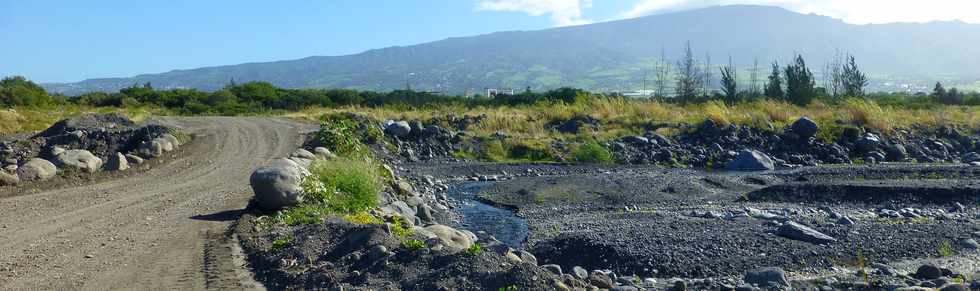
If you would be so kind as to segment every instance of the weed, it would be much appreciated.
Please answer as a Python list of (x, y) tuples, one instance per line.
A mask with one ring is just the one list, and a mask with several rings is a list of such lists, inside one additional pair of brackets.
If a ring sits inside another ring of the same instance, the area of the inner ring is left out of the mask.
[(354, 214), (349, 214), (344, 216), (344, 220), (356, 224), (367, 225), (371, 224), (375, 225), (379, 225), (385, 223), (379, 218), (374, 216), (367, 213), (356, 213)]
[(275, 239), (272, 243), (271, 248), (270, 246), (270, 251), (274, 252), (278, 252), (293, 243), (294, 238), (290, 235), (284, 235)]
[(475, 243), (469, 247), (464, 253), (468, 256), (475, 256), (481, 253), (482, 252), (482, 248), (479, 244)]
[(410, 249), (411, 250), (420, 250), (426, 248), (426, 244), (423, 242), (419, 240), (415, 239), (407, 239), (402, 241), (402, 245), (406, 248)]
[(509, 285), (502, 287), (498, 288), (498, 291), (519, 291), (519, 288), (515, 285)]
[(572, 152), (573, 160), (580, 163), (603, 164), (611, 164), (614, 162), (612, 153), (607, 149), (594, 140), (588, 140)]
[(308, 193), (308, 197), (312, 202), (325, 204), (330, 210), (341, 213), (358, 213), (377, 206), (377, 195), (381, 187), (381, 178), (377, 168), (368, 162), (340, 158), (332, 160), (320, 160), (313, 163), (310, 167), (311, 177), (314, 181), (304, 183), (308, 187), (317, 189)]
[(953, 250), (950, 241), (947, 240), (942, 242), (938, 248), (937, 252), (940, 257), (949, 257), (953, 256)]

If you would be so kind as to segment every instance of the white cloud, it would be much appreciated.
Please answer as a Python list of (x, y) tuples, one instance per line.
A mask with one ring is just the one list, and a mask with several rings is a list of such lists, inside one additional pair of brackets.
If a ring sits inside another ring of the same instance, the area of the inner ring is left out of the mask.
[(523, 12), (533, 16), (539, 16), (549, 14), (552, 21), (556, 26), (561, 26), (578, 25), (592, 23), (583, 17), (582, 9), (591, 7), (593, 0), (481, 0), (478, 4), (478, 10), (497, 11), (504, 11)]
[(815, 0), (644, 0), (622, 15), (624, 19), (659, 13), (721, 5), (748, 4), (779, 6), (794, 11), (802, 13), (813, 13), (838, 18), (850, 23), (860, 24), (875, 23), (906, 22), (924, 22), (942, 20), (960, 20), (973, 23), (980, 23), (980, 13), (976, 13), (980, 8), (980, 1), (973, 0)]

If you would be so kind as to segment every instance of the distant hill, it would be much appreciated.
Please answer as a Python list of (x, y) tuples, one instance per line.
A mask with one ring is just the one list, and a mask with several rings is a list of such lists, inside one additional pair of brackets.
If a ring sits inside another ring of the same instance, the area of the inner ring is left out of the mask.
[(89, 79), (77, 83), (45, 84), (46, 89), (67, 94), (77, 94), (90, 91), (114, 91), (133, 84), (150, 82), (155, 88), (193, 88), (215, 91), (233, 79), (238, 82), (262, 80), (284, 87), (339, 87), (372, 90), (392, 90), (410, 85), (413, 89), (458, 93), (469, 89), (479, 91), (487, 87), (523, 89), (528, 86), (536, 90), (570, 86), (599, 91), (641, 89), (645, 74), (648, 83), (654, 76), (648, 70), (654, 66), (663, 49), (670, 60), (678, 58), (685, 42), (689, 40), (700, 59), (706, 53), (710, 55), (714, 64), (726, 63), (730, 54), (742, 70), (747, 69), (756, 57), (765, 71), (771, 59), (787, 60), (796, 52), (804, 55), (814, 71), (819, 71), (828, 58), (840, 49), (856, 55), (860, 66), (872, 75), (873, 84), (880, 89), (893, 89), (901, 83), (911, 82), (925, 86), (938, 80), (964, 84), (980, 79), (980, 25), (959, 22), (905, 23), (866, 25), (852, 25), (829, 17), (799, 14), (779, 8), (762, 6), (724, 6), (580, 26), (531, 31), (502, 32), (470, 37), (452, 38), (418, 45), (370, 50), (359, 54), (343, 56), (317, 56), (293, 60), (211, 67), (121, 78)]

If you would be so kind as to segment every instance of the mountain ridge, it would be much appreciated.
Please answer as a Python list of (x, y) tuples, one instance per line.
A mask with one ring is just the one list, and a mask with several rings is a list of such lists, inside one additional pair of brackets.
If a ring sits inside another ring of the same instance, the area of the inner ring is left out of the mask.
[[(159, 88), (192, 88), (215, 91), (230, 82), (265, 81), (287, 88), (334, 87), (382, 91), (410, 87), (421, 90), (455, 93), (492, 87), (547, 89), (570, 86), (599, 91), (636, 90), (645, 79), (650, 80), (650, 70), (663, 50), (669, 59), (677, 59), (684, 43), (690, 41), (697, 56), (710, 55), (716, 65), (725, 62), (731, 54), (742, 69), (758, 58), (761, 68), (767, 68), (770, 59), (788, 60), (794, 53), (803, 53), (815, 72), (838, 50), (851, 52), (876, 83), (899, 80), (905, 82), (941, 74), (947, 79), (971, 80), (980, 76), (967, 68), (980, 66), (980, 61), (969, 56), (980, 44), (980, 25), (954, 21), (921, 23), (850, 24), (838, 19), (812, 14), (802, 14), (771, 6), (731, 5), (583, 25), (535, 30), (504, 31), (464, 37), (453, 37), (424, 43), (367, 50), (361, 53), (336, 56), (312, 56), (298, 59), (185, 69), (123, 78), (98, 78), (63, 84), (44, 84), (51, 91), (72, 95), (90, 91), (113, 91), (138, 83), (150, 83)], [(936, 80), (920, 80), (920, 86)]]

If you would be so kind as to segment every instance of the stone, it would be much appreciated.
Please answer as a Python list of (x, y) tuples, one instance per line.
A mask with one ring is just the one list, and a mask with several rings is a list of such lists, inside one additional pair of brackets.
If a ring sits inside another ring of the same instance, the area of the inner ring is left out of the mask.
[(448, 226), (436, 224), (425, 227), (424, 229), (432, 233), (440, 244), (444, 246), (443, 249), (453, 253), (465, 250), (469, 248), (473, 245), (474, 241), (469, 235), (461, 231)]
[(626, 136), (621, 139), (622, 141), (627, 143), (640, 145), (647, 144), (649, 143), (649, 139), (639, 136)]
[(855, 223), (855, 221), (851, 218), (848, 216), (843, 216), (838, 220), (838, 224), (847, 225), (854, 225)]
[(802, 138), (806, 139), (814, 136), (819, 131), (819, 127), (817, 123), (807, 117), (802, 117), (797, 120), (791, 125), (791, 130)]
[(376, 261), (387, 257), (393, 254), (385, 246), (381, 245), (373, 245), (368, 251), (367, 259), (371, 261)]
[(7, 165), (2, 168), (3, 170), (8, 172), (11, 173), (16, 173), (16, 172), (19, 167), (15, 164), (9, 164), (11, 165)]
[(134, 165), (140, 165), (144, 163), (144, 159), (136, 155), (132, 154), (126, 154), (125, 157), (126, 157), (128, 162), (132, 163)]
[(510, 261), (516, 263), (521, 263), (523, 262), (518, 255), (513, 252), (506, 252), (505, 257), (506, 258)]
[(105, 164), (104, 168), (108, 171), (122, 171), (126, 170), (130, 168), (128, 160), (124, 154), (118, 152), (110, 156)]
[(20, 183), (20, 179), (18, 176), (4, 172), (0, 171), (0, 186), (14, 186)]
[(562, 270), (560, 266), (555, 264), (548, 264), (540, 266), (544, 269), (556, 275), (560, 276), (563, 274)]
[(295, 158), (299, 158), (309, 160), (313, 160), (317, 157), (314, 154), (304, 149), (297, 149), (297, 150), (293, 152), (290, 156), (290, 157)]
[(726, 164), (726, 169), (733, 171), (765, 171), (774, 169), (774, 165), (772, 159), (765, 154), (754, 150), (750, 150), (746, 149), (739, 152), (734, 159)]
[(763, 268), (747, 272), (744, 277), (744, 281), (747, 283), (756, 285), (762, 287), (767, 287), (790, 286), (790, 284), (783, 269), (770, 267), (771, 268)]
[(404, 137), (408, 136), (411, 132), (411, 128), (408, 122), (404, 121), (388, 121), (384, 129), (384, 133), (391, 136), (400, 137)]
[(175, 148), (172, 143), (168, 140), (163, 138), (156, 138), (151, 141), (155, 141), (159, 143), (160, 143), (162, 151), (165, 152), (170, 152), (174, 150)]
[(961, 159), (962, 162), (967, 164), (975, 162), (980, 162), (980, 153), (974, 152), (969, 152), (964, 155)]
[(615, 286), (614, 285), (612, 279), (607, 275), (603, 273), (599, 272), (592, 272), (588, 278), (588, 282), (594, 286), (603, 289), (609, 289)]
[(967, 239), (960, 240), (959, 244), (965, 249), (970, 250), (976, 250), (980, 249), (980, 245), (976, 240), (971, 238), (967, 238)]
[(577, 279), (582, 280), (586, 280), (588, 277), (588, 271), (580, 266), (574, 266), (572, 269), (572, 275)]
[(938, 267), (934, 265), (927, 264), (919, 267), (913, 277), (920, 279), (927, 280), (932, 280), (937, 279), (943, 276), (942, 270)]
[(528, 263), (533, 265), (537, 265), (538, 264), (537, 259), (534, 255), (529, 252), (521, 250), (517, 253), (523, 262)]
[(58, 166), (63, 168), (80, 170), (84, 172), (91, 173), (98, 171), (102, 167), (103, 161), (99, 158), (95, 156), (90, 152), (86, 150), (68, 150), (58, 155), (57, 155), (54, 162)]
[(301, 184), (304, 178), (310, 173), (294, 162), (286, 159), (280, 159), (275, 161), (270, 165), (262, 167), (254, 171), (250, 177), (250, 185), (253, 190), (257, 204), (262, 209), (269, 211), (281, 210), (285, 207), (296, 205), (302, 202), (304, 197), (303, 188)]
[(17, 173), (20, 180), (25, 181), (31, 181), (46, 180), (54, 177), (57, 173), (57, 167), (52, 163), (46, 160), (39, 158), (34, 158), (25, 163), (18, 168)]
[(61, 154), (62, 153), (63, 153), (67, 150), (63, 148), (58, 146), (54, 146), (51, 150), (50, 153), (52, 156), (56, 156)]
[(149, 159), (162, 157), (164, 153), (164, 145), (162, 141), (166, 141), (161, 139), (155, 139), (150, 141), (145, 141), (138, 146), (136, 150), (137, 155), (141, 157)]
[(860, 153), (864, 153), (868, 152), (873, 151), (879, 146), (881, 142), (879, 137), (877, 135), (870, 133), (865, 133), (861, 138), (857, 140), (855, 144)]
[(172, 149), (176, 149), (180, 146), (180, 142), (179, 141), (174, 135), (170, 134), (162, 134), (159, 138), (163, 139), (170, 143), (172, 148)]
[(776, 233), (777, 235), (791, 239), (818, 244), (824, 244), (838, 241), (837, 240), (816, 230), (795, 222), (789, 221), (779, 227)]
[(318, 157), (322, 159), (335, 159), (337, 156), (334, 154), (328, 149), (324, 147), (318, 147), (314, 148), (314, 154)]
[(903, 161), (907, 159), (908, 153), (906, 149), (903, 145), (895, 143), (891, 145), (886, 148), (886, 159), (890, 161)]
[(951, 284), (945, 286), (938, 290), (941, 291), (970, 291), (970, 288), (962, 284)]

